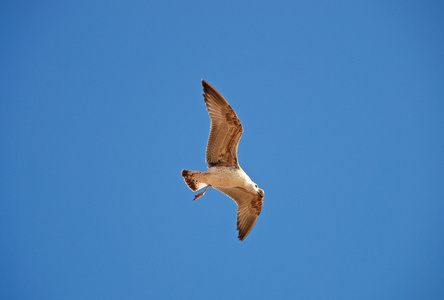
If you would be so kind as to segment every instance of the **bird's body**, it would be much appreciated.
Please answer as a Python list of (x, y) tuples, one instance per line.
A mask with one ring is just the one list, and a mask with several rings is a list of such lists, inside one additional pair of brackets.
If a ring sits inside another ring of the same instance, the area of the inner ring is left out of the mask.
[(240, 167), (238, 168), (226, 166), (219, 167), (209, 167), (207, 171), (203, 173), (207, 175), (205, 182), (207, 185), (216, 186), (226, 187), (247, 186), (253, 186), (254, 184), (250, 178)]
[(204, 191), (195, 196), (195, 200), (203, 196), (210, 186), (232, 198), (238, 204), (237, 225), (239, 232), (239, 239), (242, 241), (249, 233), (253, 227), (261, 211), (264, 195), (264, 191), (258, 187), (242, 169), (238, 164), (237, 153), (237, 149), (243, 130), (242, 126), (235, 112), (221, 94), (204, 80), (202, 80), (204, 92), (204, 98), (211, 121), (211, 128), (210, 135), (207, 146), (206, 157), (208, 167), (208, 171), (198, 171), (182, 170), (182, 175), (185, 181), (191, 190), (196, 191), (202, 188), (206, 187)]

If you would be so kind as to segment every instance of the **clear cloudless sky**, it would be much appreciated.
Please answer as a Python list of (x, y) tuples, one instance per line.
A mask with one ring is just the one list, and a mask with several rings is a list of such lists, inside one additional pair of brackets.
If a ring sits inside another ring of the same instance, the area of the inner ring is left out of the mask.
[[(79, 1), (3, 1), (0, 14), (0, 299), (444, 299), (444, 3), (440, 1)], [(206, 170), (205, 151), (210, 122), (202, 96), (201, 78), (206, 80), (222, 93), (236, 111), (245, 128), (238, 152), (240, 165), (265, 192), (264, 208), (253, 230), (243, 243), (237, 240), (235, 202), (213, 189), (196, 201), (180, 175), (182, 169)]]

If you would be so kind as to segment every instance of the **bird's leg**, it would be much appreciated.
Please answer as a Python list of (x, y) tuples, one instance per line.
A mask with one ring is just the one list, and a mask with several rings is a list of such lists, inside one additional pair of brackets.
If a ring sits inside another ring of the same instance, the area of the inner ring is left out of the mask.
[(203, 192), (196, 194), (193, 200), (196, 200), (204, 195), (207, 190), (211, 185), (208, 185)]

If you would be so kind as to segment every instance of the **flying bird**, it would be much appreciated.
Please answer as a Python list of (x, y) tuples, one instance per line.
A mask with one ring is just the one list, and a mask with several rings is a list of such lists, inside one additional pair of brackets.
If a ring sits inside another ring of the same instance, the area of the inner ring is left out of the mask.
[(207, 171), (200, 171), (182, 170), (182, 175), (189, 188), (193, 191), (197, 191), (205, 187), (205, 190), (194, 197), (195, 200), (203, 196), (209, 187), (211, 187), (225, 194), (237, 203), (238, 207), (237, 212), (237, 229), (239, 233), (238, 237), (240, 241), (243, 241), (253, 228), (262, 209), (264, 196), (264, 191), (258, 187), (242, 169), (238, 162), (237, 151), (239, 142), (243, 132), (243, 127), (235, 112), (222, 95), (214, 88), (204, 80), (202, 80), (204, 100), (211, 120), (211, 128), (206, 150), (206, 160), (208, 167)]

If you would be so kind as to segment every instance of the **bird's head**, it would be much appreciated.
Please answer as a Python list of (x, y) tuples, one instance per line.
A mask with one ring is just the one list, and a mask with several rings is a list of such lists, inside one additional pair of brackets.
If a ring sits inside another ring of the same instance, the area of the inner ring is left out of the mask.
[(264, 191), (258, 187), (258, 185), (254, 183), (254, 189), (261, 198), (265, 197), (264, 196)]

